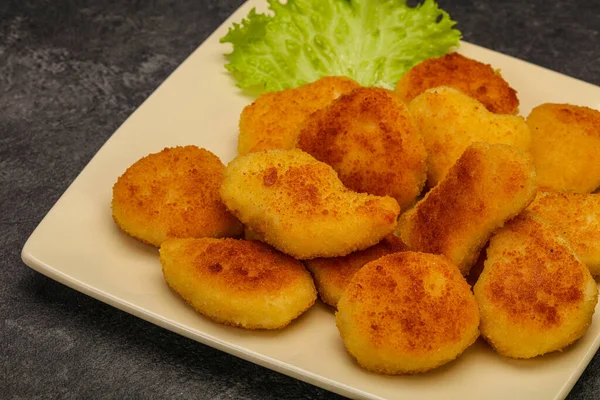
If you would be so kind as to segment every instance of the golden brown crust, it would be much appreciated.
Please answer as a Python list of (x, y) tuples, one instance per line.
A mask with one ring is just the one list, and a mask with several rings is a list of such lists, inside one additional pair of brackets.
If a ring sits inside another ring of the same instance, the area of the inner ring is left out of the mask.
[(241, 223), (227, 211), (219, 196), (218, 190), (223, 179), (225, 167), (217, 157), (209, 151), (193, 146), (166, 148), (159, 153), (151, 154), (139, 160), (127, 169), (125, 173), (119, 177), (113, 188), (112, 211), (114, 220), (123, 231), (140, 240), (158, 246), (169, 237), (220, 237), (241, 235), (243, 228)]
[(516, 91), (503, 79), (499, 72), (494, 70), (491, 66), (466, 57), (456, 53), (451, 53), (438, 58), (428, 59), (411, 68), (400, 80), (397, 85), (395, 91), (405, 102), (409, 102), (427, 89), (443, 86), (450, 86), (483, 103), (488, 110), (497, 114), (517, 114), (519, 103)]

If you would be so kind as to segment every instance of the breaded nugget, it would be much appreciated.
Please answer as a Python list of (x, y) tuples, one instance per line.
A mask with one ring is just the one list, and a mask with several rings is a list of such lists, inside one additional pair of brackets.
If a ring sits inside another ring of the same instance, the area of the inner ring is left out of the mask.
[(357, 360), (360, 365), (370, 371), (387, 374), (419, 373), (438, 367), (456, 358), (479, 337), (478, 327), (480, 319), (477, 304), (469, 286), (461, 275), (459, 270), (443, 256), (411, 252), (402, 252), (385, 256), (367, 264), (356, 273), (340, 298), (336, 315), (336, 323), (347, 350)]
[(114, 221), (126, 233), (135, 238), (158, 247), (166, 238), (179, 237), (224, 237), (242, 235), (243, 225), (225, 209), (218, 191), (223, 179), (225, 168), (217, 156), (206, 150), (193, 146), (165, 148), (158, 153), (148, 155), (130, 166), (123, 175), (119, 177), (113, 188), (112, 211)]
[(515, 358), (529, 358), (562, 349), (580, 338), (586, 331), (592, 319), (598, 296), (596, 284), (585, 265), (576, 258), (567, 241), (548, 223), (526, 211), (506, 224), (491, 239), (483, 272), (474, 288), (474, 292), (481, 312), (481, 334), (500, 354)]
[(297, 126), (311, 113), (325, 106), (341, 95), (361, 86), (352, 79), (344, 77), (325, 77), (313, 82), (296, 88), (263, 94), (255, 101), (242, 110), (239, 124), (238, 153), (242, 155), (253, 152), (271, 149), (289, 149), (293, 147), (296, 137)]
[(395, 198), (403, 209), (413, 204), (425, 184), (427, 163), (427, 154), (419, 131), (405, 105), (389, 90), (377, 88), (360, 88), (342, 96), (323, 109), (317, 111), (309, 116), (300, 126), (296, 146), (333, 167), (343, 184), (351, 190), (383, 196), (388, 195)]
[(412, 250), (445, 255), (466, 275), (477, 259), (480, 251), (495, 230), (503, 225), (505, 221), (520, 213), (534, 199), (536, 192), (535, 172), (530, 157), (515, 147), (499, 144), (473, 143), (462, 155), (443, 180), (410, 210), (402, 215), (399, 222), (399, 236)]
[(305, 261), (306, 268), (312, 273), (319, 295), (323, 302), (332, 306), (336, 307), (340, 297), (344, 289), (348, 284), (355, 273), (367, 263), (375, 260), (385, 255), (408, 250), (408, 247), (398, 238), (394, 234), (389, 234), (382, 241), (375, 245), (366, 249), (352, 253), (344, 257), (324, 258), (319, 258)]
[(535, 200), (529, 205), (528, 210), (549, 222), (568, 240), (579, 260), (588, 266), (590, 273), (594, 276), (600, 275), (600, 194), (557, 193), (545, 192), (539, 192)]
[(202, 239), (170, 239), (164, 242), (160, 249), (160, 259), (165, 280), (171, 288), (200, 313), (219, 323), (251, 329), (277, 329), (285, 326), (313, 305), (316, 299), (316, 292), (311, 276), (299, 261), (281, 253), (261, 242), (230, 239), (200, 238)]
[(421, 131), (428, 155), (428, 186), (433, 187), (441, 180), (467, 147), (473, 142), (501, 143), (515, 146), (525, 151), (529, 150), (531, 142), (531, 133), (524, 118), (519, 116), (494, 114), (488, 111), (476, 100), (455, 89), (447, 87), (440, 87), (425, 91), (409, 103), (408, 107)]
[(555, 104), (547, 103), (534, 108), (526, 119), (531, 130), (532, 138), (531, 151), (537, 172), (540, 189), (551, 191), (587, 193), (593, 192), (600, 187), (600, 111), (585, 107), (581, 107), (567, 104)]
[(228, 209), (263, 240), (281, 251), (298, 259), (310, 259), (318, 257), (338, 257), (372, 246), (394, 230), (400, 209), (395, 199), (353, 192), (344, 187), (334, 170), (328, 165), (318, 161), (308, 154), (298, 149), (290, 150), (273, 150), (237, 157), (227, 167), (226, 175), (220, 190), (221, 196)]
[(411, 68), (400, 80), (397, 85), (395, 91), (405, 102), (409, 102), (427, 89), (443, 86), (452, 87), (481, 102), (489, 111), (499, 114), (517, 114), (519, 103), (517, 94), (502, 77), (499, 71), (495, 71), (491, 66), (463, 56), (457, 53), (451, 53), (439, 58), (428, 59)]

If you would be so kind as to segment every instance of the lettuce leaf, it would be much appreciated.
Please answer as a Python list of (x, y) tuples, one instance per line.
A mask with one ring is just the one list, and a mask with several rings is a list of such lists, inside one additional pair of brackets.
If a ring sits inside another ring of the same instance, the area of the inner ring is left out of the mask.
[(415, 7), (409, 7), (405, 0), (289, 0), (284, 4), (277, 0), (268, 0), (270, 14), (260, 14), (253, 9), (240, 24), (234, 24), (220, 42), (233, 44), (233, 51), (226, 55), (228, 63), (224, 66), (232, 73), (238, 87), (262, 91), (275, 91), (299, 86), (325, 76), (338, 75), (353, 78), (364, 86), (376, 86), (393, 88), (402, 75), (412, 66), (428, 58), (442, 56), (458, 45), (462, 34), (452, 27), (456, 24), (446, 12), (440, 9), (434, 0), (427, 0)]

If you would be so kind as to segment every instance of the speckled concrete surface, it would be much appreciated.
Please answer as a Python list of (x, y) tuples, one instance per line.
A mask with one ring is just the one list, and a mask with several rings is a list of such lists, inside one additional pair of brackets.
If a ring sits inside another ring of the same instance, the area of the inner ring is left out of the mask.
[[(0, 2), (0, 217), (0, 314), (5, 321), (0, 332), (1, 398), (80, 398), (333, 399), (339, 396), (262, 368), (184, 338), (140, 320), (61, 285), (27, 268), (20, 260), (20, 251), (28, 235), (102, 144), (141, 103), (242, 1), (172, 0), (124, 1), (92, 0), (7, 0)], [(596, 1), (458, 1), (439, 1), (458, 22), (466, 40), (600, 85), (600, 3)], [(569, 399), (600, 399), (600, 356), (596, 356), (570, 394)]]

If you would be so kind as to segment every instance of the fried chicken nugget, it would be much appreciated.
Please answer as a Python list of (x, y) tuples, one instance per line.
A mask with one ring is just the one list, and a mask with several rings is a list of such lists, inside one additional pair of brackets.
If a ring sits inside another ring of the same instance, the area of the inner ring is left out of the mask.
[(427, 156), (420, 133), (405, 105), (389, 90), (377, 88), (360, 88), (338, 98), (325, 108), (317, 111), (306, 118), (299, 128), (297, 147), (312, 155), (317, 159), (332, 166), (345, 186), (352, 190), (383, 196), (388, 195), (395, 198), (403, 209), (411, 205), (422, 190), (426, 180)]
[(229, 210), (235, 215), (259, 237), (279, 250), (298, 259), (310, 259), (318, 257), (338, 257), (372, 246), (394, 230), (400, 209), (395, 199), (353, 192), (344, 187), (331, 167), (298, 149), (288, 150), (273, 150), (237, 157), (227, 167), (226, 175), (220, 190), (221, 197)]
[(596, 284), (585, 265), (576, 258), (567, 241), (548, 223), (526, 211), (509, 222), (492, 237), (487, 253), (488, 257), (481, 275), (474, 288), (474, 293), (480, 308), (482, 336), (502, 355), (514, 358), (529, 358), (562, 349), (583, 336), (591, 322), (598, 296)]
[(112, 213), (114, 221), (124, 232), (139, 240), (159, 247), (164, 240), (173, 237), (224, 237), (242, 235), (243, 225), (225, 209), (218, 191), (223, 179), (225, 168), (217, 156), (207, 150), (193, 146), (166, 148), (160, 152), (146, 156), (129, 167), (113, 186)]
[(466, 275), (477, 259), (479, 253), (494, 231), (503, 225), (505, 221), (517, 215), (531, 203), (536, 193), (535, 171), (530, 157), (515, 147), (501, 144), (473, 143), (462, 155), (443, 180), (410, 210), (401, 215), (398, 226), (399, 236), (412, 250), (445, 255)]
[(241, 114), (239, 125), (238, 152), (240, 156), (252, 152), (273, 149), (291, 149), (294, 145), (298, 125), (311, 113), (325, 106), (341, 95), (361, 86), (349, 77), (323, 77), (314, 82), (296, 88), (263, 94), (251, 104), (244, 108)]
[(250, 329), (276, 329), (283, 328), (313, 305), (317, 295), (311, 276), (299, 261), (277, 251), (262, 242), (231, 239), (200, 238), (202, 239), (170, 239), (164, 242), (160, 249), (160, 258), (164, 277), (169, 286), (196, 310), (207, 317), (219, 323)]
[(424, 92), (409, 103), (408, 107), (421, 131), (428, 155), (428, 186), (433, 187), (441, 180), (467, 147), (473, 142), (501, 143), (515, 146), (528, 152), (531, 142), (531, 133), (524, 118), (519, 116), (494, 114), (488, 111), (476, 100), (455, 89), (448, 87), (438, 87)]
[(531, 130), (532, 136), (531, 152), (533, 156), (540, 188), (547, 191), (590, 193), (600, 187), (600, 162), (598, 156), (600, 152), (600, 111), (589, 108), (565, 104), (557, 104), (547, 103), (534, 108), (526, 119)]
[(415, 252), (402, 252), (385, 256), (367, 264), (356, 273), (340, 298), (336, 315), (336, 323), (347, 350), (363, 368), (374, 372), (388, 374), (408, 374), (428, 371), (455, 359), (478, 338), (480, 317), (477, 304), (469, 286), (461, 275), (457, 267), (442, 256)]
[(587, 265), (592, 276), (600, 276), (600, 194), (559, 193), (539, 192), (535, 199), (528, 208), (530, 212), (548, 221), (567, 239), (580, 261)]
[(356, 272), (366, 264), (379, 258), (385, 255), (408, 250), (408, 247), (398, 238), (394, 234), (389, 234), (382, 241), (375, 245), (366, 249), (352, 253), (344, 257), (324, 258), (318, 258), (305, 261), (305, 266), (312, 274), (320, 297), (323, 302), (335, 308), (344, 289), (348, 284)]
[(411, 68), (400, 80), (397, 85), (395, 91), (403, 101), (409, 102), (427, 89), (443, 86), (452, 87), (479, 101), (490, 111), (497, 114), (517, 114), (519, 103), (516, 91), (503, 79), (499, 71), (493, 69), (490, 65), (468, 58), (457, 53), (451, 53), (438, 58), (428, 59)]

